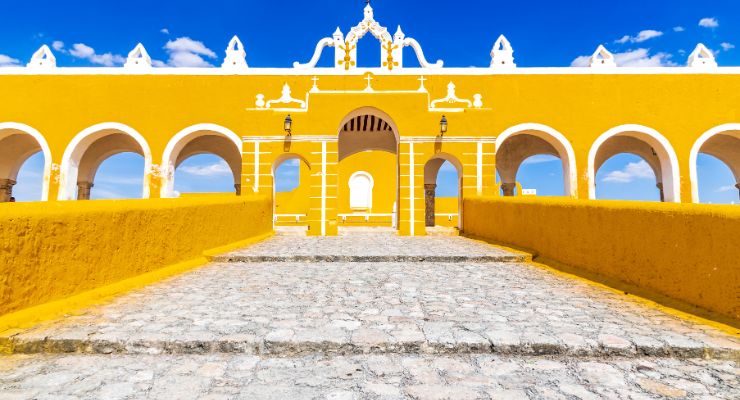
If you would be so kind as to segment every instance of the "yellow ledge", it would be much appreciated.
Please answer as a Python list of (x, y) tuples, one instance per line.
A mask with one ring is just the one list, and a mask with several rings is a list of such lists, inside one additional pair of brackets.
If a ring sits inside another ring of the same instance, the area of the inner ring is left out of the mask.
[[(45, 321), (56, 319), (68, 315), (73, 315), (83, 309), (104, 303), (115, 297), (125, 293), (201, 267), (208, 263), (213, 255), (227, 252), (265, 240), (275, 233), (272, 232), (202, 252), (204, 256), (165, 267), (111, 284), (62, 299), (31, 307), (0, 317), (0, 338), (6, 338)], [(0, 354), (10, 354), (7, 345), (3, 346), (4, 341), (0, 340)]]

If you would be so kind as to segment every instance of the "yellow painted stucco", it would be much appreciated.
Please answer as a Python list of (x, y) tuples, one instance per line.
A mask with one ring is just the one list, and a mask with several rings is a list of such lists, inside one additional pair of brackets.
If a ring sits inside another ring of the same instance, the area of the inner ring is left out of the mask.
[[(0, 316), (27, 308), (63, 299), (182, 263), (193, 265), (205, 262), (204, 253), (221, 250), (231, 244), (243, 242), (272, 233), (270, 199), (263, 196), (220, 196), (176, 199), (70, 202), (35, 203), (0, 204)], [(182, 265), (174, 268), (175, 272), (183, 270)]]
[(722, 206), (633, 202), (573, 200), (567, 199), (518, 197), (514, 198), (483, 197), (464, 199), (464, 214), (466, 234), (534, 252), (535, 259), (617, 287), (702, 315), (740, 327), (740, 300), (737, 295), (740, 286), (738, 233), (740, 229), (740, 208), (732, 206)]
[[(679, 199), (691, 203), (690, 152), (697, 139), (712, 127), (739, 122), (740, 74), (554, 74), (426, 75), (425, 92), (419, 91), (418, 75), (374, 75), (373, 91), (363, 92), (367, 84), (362, 73), (317, 75), (319, 91), (309, 92), (313, 84), (310, 76), (295, 76), (287, 70), (285, 75), (60, 75), (0, 76), (0, 122), (22, 123), (36, 129), (48, 141), (51, 157), (49, 200), (58, 198), (61, 157), (76, 134), (103, 121), (125, 124), (143, 136), (150, 151), (152, 169), (144, 176), (150, 198), (161, 195), (163, 156), (169, 141), (180, 131), (198, 124), (214, 124), (243, 139), (240, 182), (244, 193), (256, 192), (272, 197), (272, 169), (276, 160), (291, 154), (300, 156), (311, 166), (306, 199), (296, 206), (299, 211), (308, 209), (306, 220), (310, 234), (335, 234), (339, 224), (337, 214), (342, 214), (342, 177), (337, 135), (346, 116), (359, 109), (376, 110), (388, 116), (399, 139), (396, 164), (386, 167), (397, 181), (399, 230), (400, 234), (424, 234), (424, 164), (440, 153), (458, 161), (462, 168), (462, 197), (499, 193), (495, 181), (496, 139), (512, 127), (536, 123), (561, 133), (573, 149), (574, 197), (589, 198), (589, 151), (599, 136), (618, 125), (634, 124), (653, 129), (667, 139), (676, 155)], [(448, 82), (455, 82), (459, 98), (470, 98), (480, 93), (484, 104), (480, 108), (460, 106), (455, 112), (430, 110), (430, 100), (445, 97)], [(290, 85), (294, 98), (309, 100), (306, 109), (257, 109), (254, 98), (261, 93), (268, 99), (278, 98), (285, 82)], [(283, 131), (283, 120), (290, 113), (294, 123), (290, 136)], [(446, 134), (440, 135), (439, 122), (443, 113), (449, 122)]]

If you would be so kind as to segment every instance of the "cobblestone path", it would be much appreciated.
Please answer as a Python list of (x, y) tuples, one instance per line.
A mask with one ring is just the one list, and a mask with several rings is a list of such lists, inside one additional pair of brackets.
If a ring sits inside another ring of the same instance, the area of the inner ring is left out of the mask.
[(2, 339), (17, 355), (0, 357), (0, 399), (9, 398), (287, 398), (429, 398), (740, 398), (738, 386), (740, 343), (736, 336), (647, 307), (621, 294), (526, 263), (527, 257), (468, 239), (456, 237), (406, 238), (373, 233), (331, 238), (275, 237), (252, 247), (216, 258), (209, 266), (122, 296), (109, 303)]

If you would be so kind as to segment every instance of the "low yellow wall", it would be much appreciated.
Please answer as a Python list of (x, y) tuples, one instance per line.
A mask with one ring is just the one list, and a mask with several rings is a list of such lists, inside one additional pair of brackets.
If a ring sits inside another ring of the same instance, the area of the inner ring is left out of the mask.
[(107, 201), (84, 201), (0, 204), (0, 316), (23, 309), (71, 296), (153, 271), (174, 264), (203, 257), (206, 251), (271, 233), (271, 204), (267, 198), (258, 196), (222, 196), (174, 199)]
[(466, 234), (532, 251), (536, 257), (573, 267), (575, 273), (584, 272), (586, 277), (599, 279), (610, 285), (624, 288), (637, 289), (636, 293), (662, 302), (679, 300), (669, 305), (697, 313), (693, 306), (709, 311), (707, 316), (737, 326), (740, 319), (740, 299), (738, 295), (740, 271), (740, 207), (707, 205), (556, 199), (519, 197), (514, 198), (485, 197), (464, 199), (464, 225)]

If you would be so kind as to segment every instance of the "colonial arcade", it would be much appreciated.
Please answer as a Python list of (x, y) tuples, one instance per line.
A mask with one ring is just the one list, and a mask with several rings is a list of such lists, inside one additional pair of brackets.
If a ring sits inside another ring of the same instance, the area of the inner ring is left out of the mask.
[[(100, 163), (115, 154), (131, 151), (143, 157), (142, 198), (174, 197), (175, 169), (192, 155), (207, 153), (220, 155), (232, 172), (236, 194), (260, 193), (274, 197), (275, 224), (304, 226), (311, 235), (335, 235), (341, 226), (362, 225), (394, 227), (403, 235), (425, 235), (428, 225), (460, 226), (463, 198), (472, 195), (522, 195), (516, 176), (524, 160), (540, 153), (560, 158), (564, 197), (595, 198), (596, 172), (611, 156), (627, 152), (643, 158), (654, 172), (661, 199), (668, 202), (698, 202), (697, 155), (710, 154), (726, 164), (740, 183), (740, 68), (717, 67), (712, 51), (699, 44), (684, 68), (617, 68), (613, 55), (600, 45), (587, 68), (517, 68), (512, 45), (503, 35), (494, 42), (490, 65), (478, 68), (445, 68), (443, 61), (428, 62), (420, 44), (398, 28), (393, 35), (376, 20), (371, 5), (367, 5), (362, 20), (345, 34), (341, 29), (318, 41), (315, 51), (289, 68), (249, 68), (244, 45), (235, 36), (228, 45), (222, 68), (155, 68), (143, 45), (136, 45), (123, 68), (57, 68), (53, 52), (45, 45), (35, 53), (27, 67), (0, 70), (0, 202), (9, 200), (21, 166), (31, 154), (44, 153), (43, 200), (89, 199)], [(299, 184), (291, 192), (275, 192), (275, 171), (288, 160), (298, 160)], [(458, 181), (456, 198), (435, 198), (438, 173), (445, 162), (454, 169)], [(380, 42), (379, 67), (365, 68), (356, 63), (362, 37), (368, 35)], [(334, 68), (316, 67), (326, 47), (333, 48)], [(403, 57), (414, 56), (419, 67), (407, 68)]]

